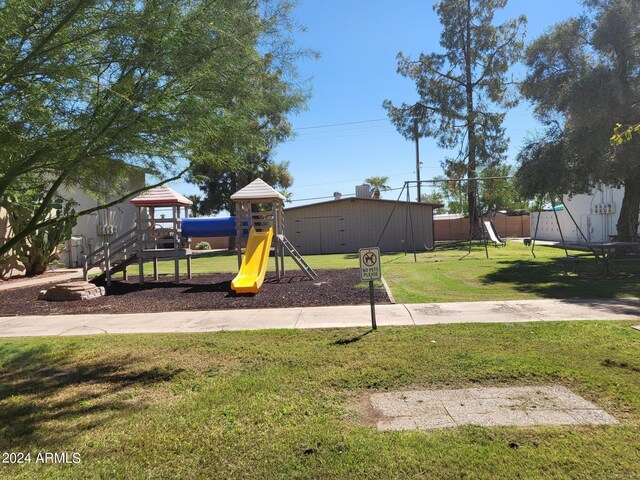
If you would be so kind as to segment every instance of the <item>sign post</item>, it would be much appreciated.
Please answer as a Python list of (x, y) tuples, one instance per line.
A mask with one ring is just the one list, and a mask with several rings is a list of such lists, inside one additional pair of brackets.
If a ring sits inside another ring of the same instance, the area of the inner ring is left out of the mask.
[(377, 326), (375, 314), (375, 306), (374, 289), (373, 280), (381, 279), (380, 250), (376, 247), (372, 247), (370, 248), (363, 248), (359, 249), (360, 270), (360, 277), (362, 281), (369, 281), (369, 286), (371, 310), (372, 329), (377, 331)]

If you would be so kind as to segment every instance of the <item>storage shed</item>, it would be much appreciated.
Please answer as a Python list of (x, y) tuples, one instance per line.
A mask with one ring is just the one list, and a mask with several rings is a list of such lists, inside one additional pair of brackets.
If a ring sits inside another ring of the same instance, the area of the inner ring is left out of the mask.
[(343, 198), (335, 200), (285, 209), (284, 216), (285, 233), (297, 250), (303, 254), (355, 253), (359, 248), (375, 246), (380, 238), (379, 248), (386, 252), (410, 250), (424, 250), (434, 248), (433, 209), (443, 205), (412, 202), (398, 202), (391, 200), (364, 198)]

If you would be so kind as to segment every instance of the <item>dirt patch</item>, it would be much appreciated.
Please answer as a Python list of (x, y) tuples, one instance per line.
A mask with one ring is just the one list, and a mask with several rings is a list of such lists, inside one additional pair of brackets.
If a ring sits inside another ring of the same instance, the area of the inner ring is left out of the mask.
[[(369, 300), (368, 289), (360, 287), (359, 271), (355, 269), (343, 270), (319, 270), (317, 279), (311, 280), (299, 272), (290, 272), (279, 281), (273, 276), (268, 276), (258, 294), (237, 295), (230, 288), (234, 274), (197, 275), (190, 280), (183, 278), (179, 285), (174, 284), (172, 276), (161, 277), (158, 281), (145, 281), (145, 285), (138, 285), (136, 276), (130, 276), (128, 281), (114, 281), (110, 287), (106, 287), (106, 296), (86, 301), (73, 301), (51, 302), (37, 299), (39, 291), (50, 287), (54, 284), (8, 290), (0, 293), (0, 315), (38, 315), (104, 313), (131, 313), (252, 308), (272, 308), (366, 304)], [(390, 303), (383, 288), (375, 288), (376, 303)]]

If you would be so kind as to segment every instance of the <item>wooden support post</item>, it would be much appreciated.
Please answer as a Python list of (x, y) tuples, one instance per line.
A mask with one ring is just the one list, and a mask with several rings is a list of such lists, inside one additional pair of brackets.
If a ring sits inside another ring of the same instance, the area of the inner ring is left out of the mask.
[[(125, 265), (123, 269), (123, 281), (127, 281), (128, 279), (127, 266)], [(126, 265), (127, 259), (128, 261), (127, 255), (127, 251), (126, 247), (123, 251), (123, 261)]]
[[(155, 236), (152, 231), (155, 227), (155, 207), (148, 207), (148, 213), (149, 211), (148, 219), (145, 226), (149, 236), (148, 235), (147, 241), (152, 240), (156, 240)], [(154, 242), (150, 248), (156, 249), (158, 248), (157, 243)]]
[(142, 285), (144, 284), (144, 280), (143, 263), (143, 258), (141, 257), (140, 256), (138, 260), (139, 272), (139, 284)]
[(142, 218), (141, 211), (142, 207), (136, 207), (136, 233), (137, 249), (139, 257), (138, 259), (139, 275), (139, 283), (141, 286), (144, 282), (143, 259), (140, 255), (144, 249), (143, 237), (142, 232)]
[(179, 267), (179, 259), (178, 255), (179, 237), (178, 225), (179, 207), (177, 206), (172, 207), (173, 227), (173, 236), (174, 258), (174, 282), (178, 285), (180, 280)]
[(83, 255), (82, 258), (83, 275), (83, 279), (85, 282), (88, 281), (88, 264), (87, 255)]
[(111, 286), (111, 277), (110, 250), (110, 246), (108, 241), (105, 246), (105, 255), (104, 253), (105, 262), (106, 276), (107, 286)]
[(279, 280), (282, 278), (280, 270), (279, 259), (279, 241), (277, 236), (279, 231), (278, 212), (278, 207), (277, 202), (273, 202), (272, 207), (272, 217), (273, 215), (272, 223), (272, 227), (274, 231), (275, 240), (274, 247), (274, 255), (275, 265), (276, 279)]
[(281, 274), (284, 278), (286, 272), (285, 269), (285, 262), (284, 264), (285, 258), (285, 250), (284, 246), (280, 240), (278, 240), (278, 242), (280, 250), (281, 273)]

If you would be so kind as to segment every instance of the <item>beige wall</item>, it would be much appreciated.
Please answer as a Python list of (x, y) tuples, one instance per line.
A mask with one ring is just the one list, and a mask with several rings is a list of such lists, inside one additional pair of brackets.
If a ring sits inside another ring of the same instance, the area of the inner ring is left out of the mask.
[[(468, 240), (469, 236), (469, 218), (457, 218), (448, 220), (450, 219), (435, 220), (435, 241), (462, 240)], [(517, 216), (498, 215), (493, 220), (499, 235), (503, 238), (514, 237), (530, 237), (530, 220), (529, 215)]]
[[(80, 217), (72, 232), (73, 236), (82, 237), (81, 246), (71, 252), (62, 253), (60, 260), (68, 267), (78, 266), (78, 258), (83, 252), (88, 253), (101, 245), (102, 239), (97, 233), (97, 224), (108, 222), (117, 226), (119, 233), (113, 236), (113, 239), (135, 226), (135, 207), (126, 201), (113, 207), (107, 212), (103, 211), (96, 214)], [(60, 189), (58, 193), (65, 198), (69, 198), (77, 202), (76, 211), (88, 209), (98, 205), (97, 201), (82, 191)], [(11, 230), (6, 218), (6, 210), (0, 208), (0, 241), (5, 242), (11, 235)], [(0, 264), (0, 278), (21, 274), (23, 269), (19, 262), (17, 265), (10, 265)], [(145, 180), (144, 172), (140, 170), (133, 170), (129, 187), (130, 191), (144, 186)]]
[[(79, 217), (77, 223), (72, 232), (72, 236), (82, 237), (80, 247), (71, 254), (67, 252), (61, 256), (61, 260), (69, 267), (75, 267), (80, 266), (81, 254), (86, 254), (100, 247), (103, 241), (112, 240), (123, 234), (135, 226), (136, 208), (127, 200), (107, 210), (103, 210)], [(59, 192), (63, 197), (72, 199), (80, 205), (75, 207), (77, 211), (89, 209), (105, 202), (99, 202), (81, 190), (63, 190)], [(145, 183), (144, 171), (140, 170), (133, 170), (130, 176), (130, 181), (126, 188), (129, 192), (143, 187)], [(117, 233), (109, 238), (98, 235), (97, 229), (99, 224), (109, 224), (117, 226)]]
[[(432, 206), (424, 204), (411, 203), (411, 221), (410, 223), (406, 204), (391, 201), (360, 199), (353, 198), (287, 209), (284, 214), (284, 233), (294, 246), (303, 254), (352, 253), (357, 252), (359, 248), (376, 246), (388, 220), (387, 227), (379, 245), (382, 251), (395, 251), (412, 250), (414, 241), (416, 250), (422, 250), (433, 247), (432, 214)], [(413, 242), (411, 232), (411, 223), (413, 224)]]

